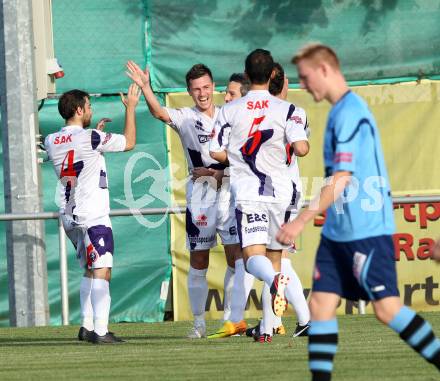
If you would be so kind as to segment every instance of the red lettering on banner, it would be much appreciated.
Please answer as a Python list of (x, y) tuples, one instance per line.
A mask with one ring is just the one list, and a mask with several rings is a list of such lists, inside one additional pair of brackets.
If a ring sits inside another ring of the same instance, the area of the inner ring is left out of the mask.
[(393, 235), (393, 239), (395, 247), (395, 257), (396, 261), (400, 261), (400, 256), (403, 251), (408, 261), (412, 261), (416, 259), (423, 260), (432, 258), (432, 249), (435, 243), (433, 239), (427, 237), (419, 239), (417, 243), (418, 247), (414, 247), (414, 239), (413, 235), (406, 233), (397, 233)]
[[(427, 221), (435, 221), (439, 219), (440, 215), (440, 203), (420, 203), (419, 205), (420, 227), (421, 228), (426, 229), (427, 227)], [(428, 209), (434, 209), (430, 212), (428, 212)]]
[(416, 215), (412, 214), (412, 208), (415, 207), (415, 204), (402, 204), (403, 209), (404, 219), (408, 222), (415, 222), (416, 220)]
[(415, 259), (414, 254), (412, 250), (412, 246), (414, 241), (413, 237), (411, 234), (403, 233), (397, 233), (393, 235), (393, 239), (395, 248), (395, 257), (396, 261), (400, 261), (400, 254), (402, 250), (405, 255), (407, 259), (407, 260), (412, 261)]
[(434, 244), (435, 243), (433, 239), (429, 238), (421, 238), (419, 241), (419, 247), (417, 251), (417, 258), (421, 260), (431, 259), (432, 255), (432, 251)]

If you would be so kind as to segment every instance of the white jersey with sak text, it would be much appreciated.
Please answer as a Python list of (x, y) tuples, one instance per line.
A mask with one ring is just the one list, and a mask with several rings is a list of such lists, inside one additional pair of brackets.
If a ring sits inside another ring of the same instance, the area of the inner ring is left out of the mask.
[(273, 96), (266, 90), (251, 90), (247, 95), (223, 106), (216, 122), (214, 136), (211, 142), (210, 150), (216, 152), (227, 150), (230, 167), (231, 185), (236, 201), (256, 201), (276, 203), (284, 203), (291, 200), (295, 193), (292, 178), (292, 168), (288, 167), (286, 147), (297, 141), (307, 141), (306, 129), (307, 123), (305, 111), (301, 108)]
[(53, 162), (55, 171), (60, 181), (60, 213), (72, 216), (80, 221), (91, 220), (108, 215), (110, 210), (106, 164), (103, 154), (105, 152), (117, 152), (124, 151), (126, 144), (125, 135), (108, 133), (93, 129), (85, 129), (77, 124), (63, 127), (59, 132), (48, 135), (45, 140), (45, 145), (49, 158)]

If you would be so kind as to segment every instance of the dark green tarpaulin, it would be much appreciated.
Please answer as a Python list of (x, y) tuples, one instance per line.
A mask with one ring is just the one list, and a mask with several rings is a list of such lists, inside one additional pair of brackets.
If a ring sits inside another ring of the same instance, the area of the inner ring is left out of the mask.
[[(147, 223), (141, 224), (133, 217), (114, 217), (112, 221), (115, 240), (115, 248), (113, 278), (111, 284), (112, 300), (111, 321), (162, 321), (164, 312), (166, 293), (161, 295), (162, 288), (169, 281), (171, 272), (171, 258), (169, 252), (169, 227), (167, 218), (157, 227), (146, 227)], [(142, 101), (138, 108), (137, 117), (137, 145), (134, 151), (122, 153), (110, 153), (106, 156), (111, 204), (111, 208), (124, 208), (128, 207), (122, 201), (127, 200), (131, 189), (134, 200), (138, 201), (138, 207), (165, 207), (169, 204), (167, 158), (164, 128), (163, 124), (153, 119)], [(49, 297), (51, 324), (61, 324), (58, 228), (56, 221), (47, 221), (46, 226), (46, 251), (48, 266)], [(101, 117), (109, 117), (114, 121), (108, 124), (108, 132), (122, 132), (124, 120), (124, 108), (118, 97), (91, 98), (95, 124)], [(70, 315), (71, 323), (80, 323), (79, 301), (79, 285), (82, 272), (75, 258), (72, 244), (68, 242), (68, 264)], [(0, 325), (9, 325), (8, 306), (8, 292), (5, 247), (5, 222), (0, 224), (0, 250), (5, 255), (0, 256)], [(39, 115), (41, 134), (46, 135), (59, 129), (64, 124), (57, 112), (57, 101), (47, 101)], [(47, 162), (42, 165), (44, 202), (44, 211), (58, 210), (55, 201), (55, 188), (57, 180), (51, 163)], [(150, 222), (159, 221), (162, 216), (146, 216)], [(124, 187), (124, 172), (127, 177), (129, 188)], [(1, 211), (4, 212), (4, 200), (1, 196)], [(133, 169), (130, 177), (129, 164), (130, 157)], [(3, 170), (0, 185), (3, 190)]]
[(57, 92), (61, 93), (72, 88), (86, 89), (92, 93), (116, 93), (127, 88), (130, 81), (124, 74), (126, 61), (130, 59), (143, 64), (146, 60), (145, 36), (145, 19), (144, 4), (142, 0), (57, 0), (52, 2), (54, 46), (56, 56), (62, 65), (65, 72), (65, 77), (57, 80)]
[(440, 74), (440, 0), (310, 0), (304, 1), (236, 0), (149, 0), (147, 6), (149, 63), (152, 69), (153, 85), (156, 90), (165, 91), (185, 88), (184, 75), (194, 63), (203, 62), (212, 69), (217, 85), (225, 85), (230, 74), (243, 70), (245, 56), (255, 48), (269, 49), (273, 55), (285, 68), (291, 82), (297, 82), (296, 70), (290, 61), (295, 51), (306, 42), (319, 41), (334, 47), (341, 58), (343, 69), (349, 80), (355, 81), (384, 79), (388, 81), (405, 80), (421, 77), (432, 77)]

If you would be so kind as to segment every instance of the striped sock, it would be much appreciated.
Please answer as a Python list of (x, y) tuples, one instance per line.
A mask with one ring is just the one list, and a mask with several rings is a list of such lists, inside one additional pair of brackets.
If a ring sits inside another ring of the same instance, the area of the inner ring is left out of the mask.
[(430, 324), (408, 307), (403, 306), (393, 319), (389, 324), (389, 327), (396, 331), (404, 341), (429, 362), (436, 366), (440, 370), (440, 341), (434, 334)]
[(309, 353), (309, 367), (312, 374), (312, 381), (330, 381), (333, 368), (333, 358), (337, 351), (338, 333), (338, 325), (336, 319), (325, 321), (311, 321), (308, 333), (309, 335), (309, 343), (308, 347)]

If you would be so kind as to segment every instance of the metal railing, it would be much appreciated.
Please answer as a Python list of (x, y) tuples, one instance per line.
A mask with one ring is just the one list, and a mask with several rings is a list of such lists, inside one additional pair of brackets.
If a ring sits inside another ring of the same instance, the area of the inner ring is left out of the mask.
[[(41, 220), (58, 219), (58, 224), (60, 255), (60, 277), (61, 293), (62, 315), (62, 325), (69, 325), (68, 283), (67, 255), (66, 242), (66, 238), (59, 212), (40, 212), (40, 213), (0, 214), (0, 221), (35, 220)], [(131, 216), (135, 214), (146, 215), (180, 214), (185, 212), (186, 207), (176, 207), (167, 208), (143, 208), (134, 210), (130, 209), (114, 209), (110, 211), (110, 217)], [(435, 195), (431, 196), (413, 196), (393, 197), (393, 204), (429, 203), (440, 202), (440, 195)], [(365, 301), (359, 301), (359, 314), (365, 314)], [(310, 201), (305, 201), (303, 207), (307, 207)]]
[[(61, 301), (61, 307), (62, 325), (69, 325), (68, 280), (67, 252), (66, 243), (66, 236), (60, 216), (59, 212), (39, 212), (41, 213), (0, 214), (0, 221), (36, 220), (47, 220), (54, 219), (58, 220), (59, 251), (60, 265), (60, 279)], [(178, 214), (185, 212), (186, 207), (173, 207), (171, 208), (143, 208), (133, 211), (130, 209), (115, 209), (110, 211), (110, 217), (131, 216), (135, 214), (148, 215)]]

